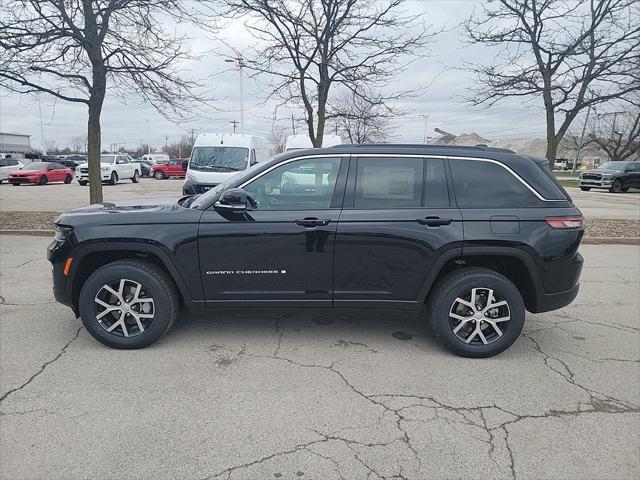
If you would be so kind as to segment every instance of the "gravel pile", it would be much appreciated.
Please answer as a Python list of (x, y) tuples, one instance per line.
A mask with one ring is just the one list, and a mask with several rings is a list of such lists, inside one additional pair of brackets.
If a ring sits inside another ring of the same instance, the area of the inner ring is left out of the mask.
[[(0, 230), (51, 230), (54, 228), (53, 219), (60, 213), (51, 211), (0, 211)], [(587, 219), (585, 223), (586, 232), (585, 236), (592, 237), (633, 238), (640, 238), (640, 222), (635, 220), (601, 219)]]

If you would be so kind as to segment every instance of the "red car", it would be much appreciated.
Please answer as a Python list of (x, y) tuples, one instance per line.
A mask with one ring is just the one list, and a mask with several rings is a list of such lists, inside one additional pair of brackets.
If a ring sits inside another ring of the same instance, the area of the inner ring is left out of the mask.
[(50, 182), (63, 182), (67, 184), (73, 180), (73, 174), (72, 170), (59, 163), (53, 162), (32, 162), (20, 169), (9, 173), (7, 181), (15, 186), (26, 183), (31, 183), (41, 185), (45, 185)]
[(182, 167), (183, 159), (173, 159), (165, 163), (157, 164), (152, 166), (150, 170), (149, 175), (154, 177), (159, 180), (165, 179), (169, 177), (180, 177), (184, 178), (186, 174)]

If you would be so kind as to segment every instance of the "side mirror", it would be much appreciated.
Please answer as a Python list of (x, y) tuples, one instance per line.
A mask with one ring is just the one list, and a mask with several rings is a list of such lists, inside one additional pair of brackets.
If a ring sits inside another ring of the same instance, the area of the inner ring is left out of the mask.
[(181, 166), (182, 166), (182, 170), (186, 172), (188, 170), (188, 166), (189, 162), (188, 160), (184, 160), (186, 161), (182, 161)]
[(216, 210), (227, 212), (244, 212), (248, 209), (249, 199), (247, 193), (243, 189), (237, 188), (233, 188), (222, 193), (219, 199), (214, 206)]

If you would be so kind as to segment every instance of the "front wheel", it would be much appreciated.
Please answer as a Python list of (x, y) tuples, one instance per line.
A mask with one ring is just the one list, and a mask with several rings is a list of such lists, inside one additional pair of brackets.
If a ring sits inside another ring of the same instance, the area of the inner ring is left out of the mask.
[(589, 187), (582, 187), (581, 185), (580, 189), (583, 191), (589, 191), (592, 189)]
[(112, 172), (109, 180), (109, 184), (112, 185), (116, 185), (118, 181), (118, 176), (116, 172), (114, 172), (116, 171)]
[(87, 181), (79, 180), (78, 179), (78, 183), (82, 186), (86, 186), (88, 183)]
[(444, 277), (434, 288), (434, 293), (429, 304), (430, 321), (433, 330), (447, 349), (461, 356), (478, 358), (489, 357), (502, 352), (512, 345), (522, 332), (525, 316), (525, 307), (521, 294), (512, 282), (502, 275), (492, 270), (484, 268), (465, 268), (453, 272)]
[(132, 180), (133, 183), (138, 183), (139, 181), (139, 174), (137, 170), (134, 173), (134, 175), (131, 180)]
[(621, 180), (620, 179), (616, 179), (613, 183), (609, 191), (612, 193), (621, 193), (623, 190), (623, 184)]
[(64, 182), (65, 184), (69, 184), (71, 183), (73, 179), (72, 175), (68, 174), (65, 178)]
[(161, 180), (165, 178), (165, 174), (161, 171), (157, 171), (153, 173), (155, 174), (154, 175), (157, 180)]
[(131, 349), (142, 348), (152, 344), (169, 330), (178, 316), (178, 297), (174, 284), (165, 272), (153, 263), (140, 260), (123, 260), (110, 263), (98, 269), (86, 280), (80, 294), (79, 305), (81, 319), (88, 332), (98, 341), (112, 348)]
[(41, 185), (46, 185), (48, 182), (48, 177), (46, 175), (42, 175), (39, 180), (38, 184)]

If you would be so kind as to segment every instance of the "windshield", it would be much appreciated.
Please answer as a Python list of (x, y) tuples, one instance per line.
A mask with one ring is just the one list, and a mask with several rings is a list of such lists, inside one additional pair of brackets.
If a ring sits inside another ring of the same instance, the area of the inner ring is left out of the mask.
[(45, 170), (47, 166), (47, 163), (37, 162), (33, 162), (23, 167), (23, 170)]
[(264, 165), (264, 163), (257, 163), (246, 170), (235, 174), (230, 177), (224, 182), (219, 184), (205, 193), (197, 196), (197, 198), (190, 204), (190, 208), (198, 209), (203, 205), (207, 205), (211, 203), (213, 199), (226, 189), (238, 179), (241, 177), (251, 177), (254, 171), (258, 169)]
[(619, 162), (607, 162), (597, 167), (598, 170), (605, 170), (620, 171), (624, 171), (626, 164), (627, 163)]
[(100, 158), (100, 162), (103, 163), (114, 163), (115, 155), (101, 155)]
[(237, 147), (212, 146), (210, 147), (195, 147), (192, 153), (189, 165), (189, 168), (195, 170), (228, 172), (241, 171), (245, 170), (248, 164), (249, 154), (249, 149)]

